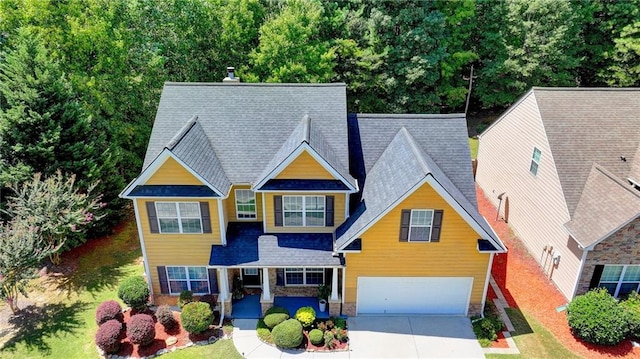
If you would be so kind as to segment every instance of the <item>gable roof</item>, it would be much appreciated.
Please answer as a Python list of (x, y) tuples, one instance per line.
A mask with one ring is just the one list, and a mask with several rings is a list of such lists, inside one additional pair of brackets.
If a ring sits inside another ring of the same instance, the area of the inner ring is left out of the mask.
[(220, 168), (231, 183), (252, 183), (263, 171), (265, 165), (271, 161), (298, 125), (305, 114), (314, 119), (314, 124), (324, 136), (324, 140), (335, 154), (334, 162), (345, 168), (348, 162), (346, 116), (346, 92), (344, 84), (261, 84), (239, 83), (165, 83), (142, 169), (149, 166), (189, 118), (197, 116), (203, 135), (209, 140), (209, 145), (220, 163)]
[(586, 248), (592, 247), (611, 235), (624, 226), (640, 216), (640, 192), (624, 181), (618, 178), (598, 164), (594, 164), (591, 169), (581, 196), (571, 220), (564, 225), (581, 247)]
[(322, 134), (320, 127), (313, 123), (308, 115), (305, 115), (297, 126), (288, 138), (276, 153), (257, 179), (253, 182), (256, 189), (262, 189), (265, 183), (274, 177), (301, 153), (302, 149), (308, 151), (324, 167), (331, 172), (347, 186), (350, 190), (355, 191), (356, 187), (355, 180), (348, 172)]
[[(532, 91), (535, 97), (552, 153), (569, 212), (573, 214), (579, 202), (593, 163), (596, 162), (619, 178), (626, 178), (630, 172), (632, 162), (640, 143), (640, 89), (627, 88), (543, 88), (534, 87)], [(621, 160), (621, 156), (628, 160)]]
[[(403, 126), (410, 133), (417, 145), (427, 153), (442, 171), (476, 209), (477, 202), (468, 142), (467, 122), (464, 114), (440, 114), (426, 115), (404, 114), (358, 114), (349, 118), (350, 144), (357, 144), (350, 149), (353, 157), (361, 156), (361, 164), (353, 163), (351, 173), (358, 178), (358, 172), (368, 173)], [(353, 153), (358, 150), (356, 146), (361, 148), (361, 154)]]
[(371, 226), (413, 192), (426, 183), (432, 186), (458, 213), (467, 218), (470, 225), (479, 233), (491, 241), (498, 250), (504, 251), (504, 246), (486, 222), (477, 211), (477, 205), (472, 204), (423, 149), (406, 128), (402, 127), (388, 145), (367, 173), (367, 178), (364, 186), (361, 203), (355, 213), (342, 225), (336, 231), (336, 248), (340, 250), (345, 248)]

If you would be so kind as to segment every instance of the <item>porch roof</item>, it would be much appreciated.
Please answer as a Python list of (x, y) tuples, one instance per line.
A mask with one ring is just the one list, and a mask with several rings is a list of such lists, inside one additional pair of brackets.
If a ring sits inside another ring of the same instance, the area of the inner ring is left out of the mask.
[(212, 245), (209, 264), (211, 266), (288, 267), (313, 266), (340, 266), (345, 263), (342, 258), (333, 256), (333, 237), (331, 233), (292, 233), (264, 234), (261, 222), (242, 223), (238, 222), (230, 222), (227, 229), (227, 246)]
[(348, 191), (349, 189), (341, 180), (325, 180), (309, 179), (305, 180), (293, 179), (270, 179), (258, 190), (278, 190), (289, 191), (300, 190), (304, 191), (313, 190), (325, 190)]

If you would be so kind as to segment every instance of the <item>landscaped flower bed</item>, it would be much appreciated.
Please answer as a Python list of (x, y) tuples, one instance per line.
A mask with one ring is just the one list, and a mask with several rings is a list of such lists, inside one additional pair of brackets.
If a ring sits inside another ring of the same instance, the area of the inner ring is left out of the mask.
[(264, 318), (259, 320), (257, 326), (257, 335), (262, 341), (275, 346), (290, 349), (297, 349), (309, 351), (336, 351), (348, 349), (348, 332), (345, 319), (333, 317), (328, 320), (319, 320), (315, 318), (315, 311), (309, 307), (301, 307), (296, 313), (295, 318), (290, 318), (286, 309), (277, 307), (273, 307), (267, 311)]

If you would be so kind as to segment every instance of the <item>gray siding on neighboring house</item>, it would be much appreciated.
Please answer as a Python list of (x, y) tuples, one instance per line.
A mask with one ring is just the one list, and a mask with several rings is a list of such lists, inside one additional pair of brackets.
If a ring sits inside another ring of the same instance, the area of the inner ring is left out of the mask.
[(582, 294), (589, 290), (590, 283), (596, 265), (617, 264), (640, 264), (640, 218), (637, 218), (594, 247), (593, 251), (588, 252), (577, 290), (577, 295)]
[[(538, 111), (534, 92), (530, 91), (517, 103), (479, 137), (478, 165), (476, 177), (476, 181), (494, 205), (498, 206), (499, 202), (498, 196), (504, 192), (500, 214), (506, 217), (511, 227), (522, 240), (530, 252), (564, 295), (568, 298), (572, 297), (578, 274), (582, 252), (574, 241), (563, 228), (563, 224), (570, 220), (570, 217), (541, 117)], [(537, 175), (530, 174), (530, 168), (534, 147), (542, 152)], [(553, 268), (551, 254), (543, 249), (549, 244), (562, 255), (558, 266)], [(508, 214), (505, 210), (508, 205)]]

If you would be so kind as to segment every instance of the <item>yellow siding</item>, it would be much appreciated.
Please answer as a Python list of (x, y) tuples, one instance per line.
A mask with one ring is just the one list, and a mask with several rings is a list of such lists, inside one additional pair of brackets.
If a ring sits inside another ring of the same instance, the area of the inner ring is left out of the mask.
[(150, 185), (202, 185), (203, 183), (196, 178), (174, 159), (169, 157), (161, 167), (149, 178), (145, 184)]
[(256, 211), (257, 219), (244, 219), (238, 220), (236, 215), (235, 192), (236, 189), (251, 189), (251, 185), (233, 185), (230, 191), (229, 196), (223, 203), (224, 204), (226, 220), (227, 222), (232, 221), (262, 221), (262, 197), (261, 193), (255, 193), (256, 201)]
[[(173, 265), (196, 266), (208, 266), (212, 244), (221, 244), (218, 208), (217, 200), (208, 200), (211, 219), (211, 223), (212, 233), (202, 234), (163, 234), (150, 232), (145, 200), (141, 199), (136, 199), (146, 250), (154, 293), (160, 295), (160, 289), (157, 274), (156, 266), (169, 266)], [(180, 201), (173, 198), (159, 198), (155, 201), (170, 202), (175, 202)]]
[[(474, 277), (470, 304), (480, 304), (485, 284), (489, 255), (478, 253), (476, 248), (478, 235), (429, 185), (425, 184), (375, 224), (362, 235), (362, 253), (346, 253), (346, 261), (345, 302), (357, 302), (357, 276), (401, 276)], [(440, 242), (424, 243), (399, 242), (401, 209), (444, 209)]]
[(307, 152), (303, 151), (299, 156), (275, 177), (277, 179), (335, 179), (330, 173)]
[[(305, 193), (301, 192), (299, 193), (265, 193), (266, 223), (268, 233), (332, 233), (335, 229), (338, 226), (344, 222), (344, 218), (346, 199), (347, 194), (343, 193)], [(298, 195), (302, 196), (309, 195), (332, 195), (335, 197), (334, 202), (334, 227), (278, 227), (274, 226), (274, 220), (275, 216), (274, 211), (274, 195)]]

